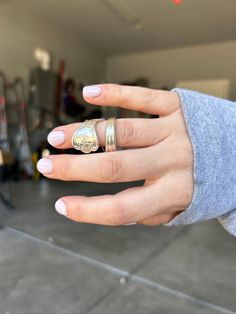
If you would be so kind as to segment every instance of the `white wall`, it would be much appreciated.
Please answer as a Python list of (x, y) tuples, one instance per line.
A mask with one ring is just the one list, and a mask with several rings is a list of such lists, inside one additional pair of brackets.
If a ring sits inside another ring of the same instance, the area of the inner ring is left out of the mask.
[(0, 71), (4, 71), (8, 78), (12, 79), (16, 76), (21, 76), (28, 80), (29, 71), (35, 64), (33, 56), (33, 52), (36, 47), (41, 47), (50, 50), (54, 56), (54, 68), (57, 69), (59, 60), (65, 59), (66, 63), (66, 72), (70, 75), (74, 76), (79, 79), (83, 79), (89, 82), (95, 82), (101, 80), (104, 76), (105, 58), (99, 54), (86, 44), (79, 40), (76, 40), (76, 36), (56, 27), (56, 26), (45, 21), (41, 18), (22, 8), (17, 2), (5, 1), (0, 2)]
[(165, 85), (173, 87), (178, 80), (201, 79), (228, 78), (231, 80), (231, 87), (230, 98), (236, 100), (236, 41), (232, 41), (213, 44), (163, 50), (117, 56), (112, 57), (107, 60), (106, 75), (107, 82), (119, 82), (136, 79), (138, 77), (147, 77), (150, 81), (151, 88), (159, 88)]
[[(75, 40), (76, 36), (56, 27), (56, 26), (27, 11), (15, 2), (8, 1), (4, 1), (0, 3), (0, 71), (4, 71), (9, 79), (13, 78), (20, 75), (27, 79), (29, 71), (35, 64), (33, 53), (35, 47), (42, 47), (51, 51), (54, 56), (54, 68), (57, 68), (59, 60), (63, 58), (66, 60), (66, 71), (68, 74), (87, 81), (90, 83), (98, 82), (104, 78), (105, 58), (100, 54), (81, 40)], [(228, 78), (231, 80), (231, 98), (236, 99), (236, 41), (222, 43), (155, 51), (110, 57), (107, 61), (106, 72), (106, 77), (107, 81), (119, 82), (136, 79), (138, 77), (146, 77), (150, 79), (151, 87), (157, 88), (166, 85), (172, 87), (179, 80), (197, 79)]]

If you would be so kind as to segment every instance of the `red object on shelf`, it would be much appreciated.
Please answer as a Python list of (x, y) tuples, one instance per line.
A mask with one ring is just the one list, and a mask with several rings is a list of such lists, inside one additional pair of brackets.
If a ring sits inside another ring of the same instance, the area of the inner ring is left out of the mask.
[(183, 0), (172, 0), (174, 4), (178, 5), (181, 4)]

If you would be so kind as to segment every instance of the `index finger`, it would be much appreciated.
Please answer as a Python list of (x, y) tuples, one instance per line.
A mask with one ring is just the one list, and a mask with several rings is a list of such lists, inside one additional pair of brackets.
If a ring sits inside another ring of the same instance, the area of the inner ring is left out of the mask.
[(130, 86), (125, 86), (114, 84), (99, 84), (101, 85), (86, 86), (83, 90), (83, 96), (86, 101), (91, 104), (103, 106), (119, 107), (138, 111), (162, 116), (167, 115), (175, 111), (180, 107), (180, 102), (179, 97), (176, 92), (171, 92), (160, 90), (151, 89), (142, 87)]

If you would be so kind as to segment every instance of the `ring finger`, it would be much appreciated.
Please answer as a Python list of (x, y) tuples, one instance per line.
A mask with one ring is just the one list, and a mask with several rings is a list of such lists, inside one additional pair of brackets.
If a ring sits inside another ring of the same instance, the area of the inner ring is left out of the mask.
[[(116, 119), (116, 127), (117, 147), (145, 147), (153, 145), (159, 143), (170, 135), (175, 125), (170, 117), (166, 117), (158, 119)], [(79, 127), (82, 123), (76, 123), (72, 124), (58, 127), (51, 132), (48, 137), (48, 142), (53, 146), (60, 149), (67, 149), (72, 147), (71, 140), (74, 133)], [(96, 129), (100, 146), (105, 146), (105, 133), (106, 125), (107, 121), (101, 121), (96, 124)]]
[[(164, 149), (162, 146), (165, 144), (159, 143), (161, 145), (153, 147), (136, 149), (113, 152), (109, 152), (101, 154), (77, 155), (51, 155), (40, 160), (37, 166), (39, 171), (48, 177), (68, 181), (75, 181), (73, 180), (106, 183), (115, 182), (126, 182), (140, 180), (160, 174), (164, 165), (156, 162), (156, 157), (164, 153)], [(153, 160), (153, 155), (157, 155), (156, 156)]]

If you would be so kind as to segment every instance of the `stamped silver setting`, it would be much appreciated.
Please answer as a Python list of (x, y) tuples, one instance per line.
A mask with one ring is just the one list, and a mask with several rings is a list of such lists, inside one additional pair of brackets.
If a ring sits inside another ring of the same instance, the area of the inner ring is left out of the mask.
[(78, 150), (82, 151), (84, 153), (89, 153), (97, 151), (99, 147), (99, 143), (95, 128), (97, 122), (102, 120), (104, 119), (94, 119), (90, 120), (87, 120), (83, 122), (73, 135), (72, 140), (72, 144), (75, 149)]

